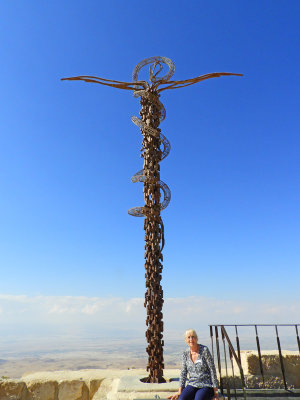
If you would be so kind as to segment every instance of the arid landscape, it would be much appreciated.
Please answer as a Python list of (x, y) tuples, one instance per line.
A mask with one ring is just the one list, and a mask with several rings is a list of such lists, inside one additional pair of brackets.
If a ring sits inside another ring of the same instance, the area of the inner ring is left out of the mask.
[[(0, 376), (6, 376), (12, 378), (19, 378), (23, 375), (28, 373), (42, 371), (72, 370), (87, 369), (102, 369), (113, 368), (122, 369), (145, 368), (147, 361), (147, 357), (145, 349), (145, 343), (138, 339), (130, 340), (125, 340), (95, 341), (71, 338), (61, 338), (54, 340), (48, 339), (48, 344), (42, 339), (33, 341), (29, 340), (20, 340), (14, 342), (7, 340), (5, 346), (2, 342), (0, 349), (1, 353), (0, 358)], [(184, 343), (179, 341), (165, 346), (165, 362), (166, 368), (178, 368), (180, 365), (180, 353), (184, 347)]]
[[(143, 332), (126, 332), (114, 331), (104, 334), (69, 334), (53, 335), (42, 332), (34, 335), (24, 331), (23, 335), (18, 332), (9, 331), (6, 336), (1, 337), (0, 344), (0, 377), (20, 378), (22, 375), (34, 372), (45, 371), (92, 369), (124, 369), (145, 368), (147, 363), (146, 342), (143, 338)], [(164, 357), (165, 369), (180, 368), (181, 360), (181, 354), (185, 347), (185, 343), (178, 333), (165, 336)], [(277, 348), (274, 336), (261, 336), (261, 345), (263, 350), (273, 350)], [(291, 335), (280, 337), (283, 350), (296, 350), (295, 337)], [(256, 350), (256, 345), (254, 335), (241, 337), (242, 350)], [(211, 348), (210, 338), (207, 329), (198, 330), (201, 343), (207, 345)], [(234, 338), (232, 331), (230, 336)]]

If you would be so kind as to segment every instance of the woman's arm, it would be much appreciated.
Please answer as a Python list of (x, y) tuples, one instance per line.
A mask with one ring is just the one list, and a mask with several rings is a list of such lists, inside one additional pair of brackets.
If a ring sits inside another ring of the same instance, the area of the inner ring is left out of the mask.
[(185, 386), (187, 378), (187, 372), (188, 374), (187, 367), (187, 357), (186, 352), (183, 352), (182, 357), (182, 363), (180, 375), (179, 381), (180, 383), (180, 388), (182, 388), (182, 390)]
[(216, 371), (213, 359), (209, 350), (206, 346), (203, 353), (207, 364), (210, 371), (214, 392), (217, 393), (218, 389), (218, 382), (217, 378)]

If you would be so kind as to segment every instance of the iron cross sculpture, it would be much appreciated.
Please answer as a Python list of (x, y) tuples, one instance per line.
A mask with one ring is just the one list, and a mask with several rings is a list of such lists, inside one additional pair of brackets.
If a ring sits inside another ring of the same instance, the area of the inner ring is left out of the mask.
[[(160, 213), (168, 206), (171, 196), (170, 190), (166, 184), (160, 180), (160, 162), (170, 153), (170, 144), (159, 128), (160, 122), (165, 119), (166, 111), (159, 98), (162, 91), (169, 89), (176, 89), (184, 87), (212, 78), (231, 75), (242, 76), (242, 74), (220, 72), (207, 74), (190, 79), (177, 81), (170, 80), (175, 70), (174, 64), (169, 58), (157, 56), (145, 59), (136, 66), (133, 72), (133, 82), (118, 81), (91, 76), (81, 76), (65, 78), (61, 80), (80, 80), (132, 91), (134, 96), (140, 98), (141, 107), (140, 118), (133, 116), (130, 120), (139, 127), (143, 136), (141, 154), (144, 160), (143, 169), (139, 171), (131, 178), (132, 182), (143, 182), (143, 187), (145, 206), (128, 209), (131, 216), (144, 217), (145, 243), (145, 267), (146, 289), (144, 305), (147, 311), (146, 330), (148, 360), (147, 369), (149, 376), (143, 381), (154, 383), (164, 382), (163, 373), (164, 366), (163, 351), (163, 316), (162, 311), (163, 301), (163, 291), (161, 285), (162, 263), (163, 259), (162, 250), (164, 246), (164, 227)], [(138, 79), (140, 70), (147, 65), (149, 65), (150, 82)], [(163, 64), (167, 64), (168, 72), (163, 76), (159, 76), (163, 69)], [(164, 197), (161, 202), (161, 189)]]

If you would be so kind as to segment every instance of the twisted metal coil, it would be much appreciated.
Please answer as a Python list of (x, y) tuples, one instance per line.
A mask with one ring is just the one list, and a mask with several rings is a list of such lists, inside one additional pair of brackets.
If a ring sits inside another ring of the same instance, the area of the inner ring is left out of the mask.
[[(156, 105), (160, 112), (159, 122), (162, 122), (166, 116), (166, 112), (163, 104), (159, 101), (157, 93), (154, 93), (150, 91), (154, 84), (167, 82), (174, 73), (175, 69), (174, 63), (169, 58), (163, 57), (151, 57), (140, 62), (135, 68), (133, 72), (133, 82), (138, 82), (138, 76), (141, 69), (147, 65), (152, 65), (149, 69), (151, 83), (152, 81), (152, 86), (141, 90), (137, 83), (136, 89), (133, 93), (134, 97), (139, 97), (147, 99), (152, 103)], [(145, 133), (157, 138), (159, 135), (163, 148), (160, 157), (160, 161), (167, 157), (170, 152), (171, 146), (168, 140), (159, 130), (147, 125), (139, 118), (133, 115), (130, 120)], [(167, 184), (159, 179), (157, 184), (163, 192), (164, 198), (160, 205), (160, 210), (164, 209), (169, 205), (171, 198), (171, 192)], [(136, 217), (143, 217), (149, 214), (149, 210), (145, 207), (135, 207), (128, 210), (129, 214)], [(145, 182), (146, 178), (143, 170), (139, 170), (131, 179), (132, 183), (141, 182)], [(158, 73), (161, 72), (163, 63), (169, 66), (167, 74), (162, 77), (158, 78)], [(159, 66), (159, 70), (155, 72), (156, 66)], [(147, 178), (148, 182), (152, 178)]]

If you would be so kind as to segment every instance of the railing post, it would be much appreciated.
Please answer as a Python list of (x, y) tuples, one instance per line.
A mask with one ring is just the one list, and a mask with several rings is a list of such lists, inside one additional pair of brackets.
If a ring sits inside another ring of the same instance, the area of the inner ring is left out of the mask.
[(226, 374), (226, 386), (228, 399), (230, 400), (230, 388), (228, 375), (227, 360), (226, 350), (225, 343), (225, 338), (224, 333), (222, 328), (221, 331), (222, 339), (224, 351), (225, 366)]
[(260, 344), (258, 334), (257, 325), (255, 325), (256, 339), (257, 348), (258, 352), (259, 359), (260, 371), (262, 376), (263, 386), (265, 389), (265, 384), (263, 368), (261, 352), (260, 348)]
[(228, 380), (228, 376), (227, 361), (226, 351), (225, 344), (225, 338), (224, 333), (222, 328), (221, 330), (222, 339), (224, 350), (224, 355), (225, 363), (226, 377)]
[(300, 354), (300, 343), (298, 331), (298, 327), (299, 326), (295, 325), (296, 333), (297, 341), (299, 352)]
[(242, 366), (240, 361), (237, 355), (236, 354), (229, 337), (223, 325), (221, 325), (221, 332), (222, 330), (227, 341), (228, 345), (231, 350), (237, 364), (239, 368), (242, 382), (243, 388), (244, 399), (246, 400), (247, 396), (246, 391), (246, 387), (244, 374)]
[(212, 355), (214, 361), (214, 352), (213, 337), (213, 329), (212, 325), (209, 325), (210, 329), (211, 346), (212, 350)]
[(278, 331), (277, 326), (276, 324), (275, 326), (277, 341), (278, 348), (280, 361), (281, 369), (284, 382), (285, 390), (288, 390), (287, 385), (285, 374), (285, 372), (283, 360), (281, 349), (280, 340), (278, 335)]
[(220, 355), (219, 340), (218, 331), (218, 327), (219, 326), (215, 325), (215, 328), (216, 344), (217, 353), (218, 367), (220, 379), (220, 388), (222, 395), (224, 395), (223, 380), (221, 370), (221, 360)]
[(229, 346), (229, 354), (231, 363), (232, 371), (233, 382), (235, 397), (236, 400), (237, 398), (237, 393), (236, 391), (235, 376), (234, 372), (233, 357), (232, 351)]
[(241, 363), (241, 359), (240, 346), (238, 332), (237, 327), (235, 324), (236, 337), (236, 341), (237, 347), (238, 357)]

